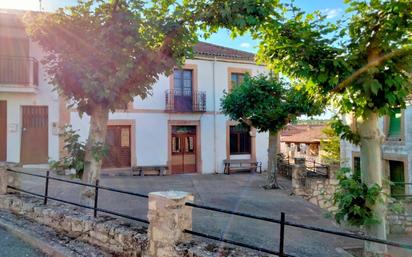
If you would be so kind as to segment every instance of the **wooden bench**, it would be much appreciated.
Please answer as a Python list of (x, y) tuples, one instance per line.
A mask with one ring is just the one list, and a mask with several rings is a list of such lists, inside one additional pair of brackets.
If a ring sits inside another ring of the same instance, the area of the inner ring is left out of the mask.
[(156, 171), (158, 176), (163, 175), (161, 176), (165, 175), (165, 171), (168, 169), (168, 166), (162, 165), (153, 165), (149, 166), (136, 166), (132, 167), (132, 175), (135, 175), (144, 176), (146, 171)]
[(225, 167), (224, 168), (224, 174), (230, 175), (230, 171), (233, 170), (249, 170), (252, 172), (258, 172), (258, 168), (259, 169), (259, 173), (262, 173), (262, 163), (248, 159), (229, 159), (224, 160), (224, 162)]

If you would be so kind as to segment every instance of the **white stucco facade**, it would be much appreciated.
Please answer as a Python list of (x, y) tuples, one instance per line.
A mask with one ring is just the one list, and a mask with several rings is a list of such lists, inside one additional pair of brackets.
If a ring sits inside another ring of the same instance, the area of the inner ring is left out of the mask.
[[(265, 68), (254, 64), (213, 60), (191, 59), (186, 64), (196, 68), (198, 74), (197, 78), (198, 90), (206, 92), (206, 111), (198, 113), (169, 113), (165, 111), (165, 91), (170, 88), (170, 78), (163, 75), (153, 87), (153, 92), (151, 96), (143, 100), (139, 97), (135, 97), (132, 109), (110, 114), (109, 121), (131, 120), (135, 122), (135, 153), (133, 166), (166, 165), (170, 162), (169, 157), (169, 148), (170, 132), (168, 126), (169, 122), (195, 121), (200, 123), (200, 150), (201, 174), (222, 173), (224, 168), (223, 161), (228, 158), (227, 153), (227, 134), (228, 118), (220, 110), (220, 104), (223, 92), (228, 90), (230, 69), (247, 69), (254, 75), (267, 72)], [(256, 160), (263, 163), (262, 169), (266, 169), (267, 163), (268, 133), (257, 133), (255, 134)], [(88, 136), (89, 117), (80, 118), (77, 112), (71, 112), (70, 119), (72, 126), (80, 132), (81, 137), (84, 141)], [(230, 155), (230, 159), (250, 159), (252, 155)]]
[[(131, 161), (130, 166), (165, 165), (170, 167), (171, 157), (171, 126), (196, 126), (196, 172), (204, 174), (211, 173), (222, 173), (224, 168), (223, 161), (227, 159), (251, 159), (262, 163), (265, 170), (267, 163), (268, 133), (259, 133), (254, 129), (250, 130), (251, 144), (251, 152), (231, 156), (229, 149), (229, 126), (236, 124), (230, 120), (220, 111), (220, 105), (224, 92), (229, 90), (231, 85), (230, 77), (232, 73), (243, 73), (247, 72), (253, 75), (267, 72), (264, 66), (257, 65), (249, 58), (240, 58), (219, 54), (219, 49), (226, 51), (233, 50), (205, 44), (207, 48), (212, 47), (215, 52), (211, 55), (198, 55), (193, 59), (188, 60), (183, 68), (192, 70), (193, 74), (192, 82), (194, 91), (204, 92), (206, 101), (205, 108), (200, 111), (192, 111), (178, 112), (167, 110), (164, 91), (172, 89), (173, 77), (160, 76), (159, 80), (153, 86), (152, 95), (144, 99), (136, 97), (128, 109), (109, 114), (109, 125), (124, 124), (129, 124), (131, 131)], [(29, 71), (30, 83), (7, 83), (0, 78), (0, 99), (6, 106), (6, 142), (2, 142), (0, 136), (0, 143), (5, 143), (6, 161), (13, 162), (22, 162), (23, 136), (26, 130), (23, 125), (22, 107), (47, 107), (47, 138), (39, 143), (33, 140), (33, 144), (47, 145), (47, 155), (40, 164), (45, 166), (51, 160), (56, 160), (60, 158), (63, 142), (60, 136), (61, 127), (70, 123), (78, 132), (83, 140), (87, 139), (89, 127), (89, 118), (86, 114), (81, 118), (76, 111), (68, 109), (48, 81), (43, 66), (40, 62), (44, 55), (39, 45), (29, 40), (22, 27), (11, 27), (0, 29), (0, 37), (9, 37), (16, 39), (23, 39), (29, 42), (28, 53), (25, 58), (38, 62), (38, 83), (33, 82), (33, 73), (36, 73), (31, 65)], [(9, 13), (0, 12), (1, 15), (9, 15)]]
[[(48, 106), (48, 136), (47, 149), (49, 158), (55, 160), (59, 158), (59, 136), (58, 125), (59, 119), (58, 96), (56, 92), (52, 91), (53, 87), (48, 83), (47, 78), (42, 65), (39, 62), (38, 85), (34, 85), (31, 81), (26, 85), (21, 85), (10, 82), (0, 82), (0, 101), (5, 101), (7, 106), (7, 144), (6, 148), (7, 154), (7, 161), (12, 162), (20, 162), (21, 146), (22, 133), (24, 129), (22, 125), (22, 106)], [(10, 37), (18, 39), (27, 38), (22, 28), (3, 28), (0, 31), (0, 37)], [(43, 53), (39, 45), (29, 40), (29, 59), (35, 61), (40, 61), (43, 57)], [(28, 61), (30, 66), (29, 70), (30, 74), (30, 79), (32, 81), (33, 66), (33, 62)], [(10, 56), (13, 61), (14, 56)]]

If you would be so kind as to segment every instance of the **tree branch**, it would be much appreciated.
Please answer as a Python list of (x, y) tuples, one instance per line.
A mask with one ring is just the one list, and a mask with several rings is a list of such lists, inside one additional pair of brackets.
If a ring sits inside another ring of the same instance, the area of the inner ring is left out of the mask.
[(378, 58), (373, 61), (369, 62), (365, 65), (356, 71), (350, 76), (341, 82), (334, 88), (333, 88), (331, 92), (336, 93), (342, 92), (347, 86), (366, 72), (371, 68), (379, 66), (385, 62), (393, 58), (401, 56), (406, 55), (409, 53), (412, 53), (412, 47), (406, 47), (394, 51)]

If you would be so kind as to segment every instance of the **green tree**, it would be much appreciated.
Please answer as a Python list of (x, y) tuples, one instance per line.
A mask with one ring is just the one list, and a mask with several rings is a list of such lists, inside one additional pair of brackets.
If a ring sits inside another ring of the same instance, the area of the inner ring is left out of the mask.
[(339, 136), (333, 128), (332, 128), (329, 123), (322, 131), (326, 138), (321, 139), (320, 144), (321, 153), (321, 157), (324, 162), (328, 164), (335, 165), (340, 163), (340, 138)]
[[(242, 31), (267, 19), (269, 11), (273, 9), (276, 1), (260, 0), (256, 1), (246, 0), (229, 1), (219, 0), (210, 1), (204, 0), (154, 0), (150, 1), (136, 0), (81, 0), (76, 6), (60, 9), (53, 13), (32, 13), (25, 17), (28, 33), (33, 40), (38, 42), (47, 54), (43, 61), (50, 80), (57, 90), (68, 99), (81, 115), (85, 113), (91, 117), (89, 134), (86, 147), (83, 181), (92, 184), (100, 177), (101, 158), (94, 158), (93, 151), (104, 146), (107, 130), (108, 113), (120, 109), (124, 109), (137, 95), (143, 99), (150, 95), (152, 86), (162, 74), (168, 75), (175, 67), (183, 64), (186, 57), (191, 57), (193, 45), (198, 41), (198, 31), (202, 28), (207, 36), (221, 27), (238, 31)], [(94, 193), (90, 188), (82, 192), (82, 201), (89, 204)]]
[(310, 97), (304, 89), (297, 86), (293, 87), (288, 83), (280, 79), (260, 75), (253, 77), (246, 75), (242, 84), (234, 88), (229, 92), (224, 94), (221, 104), (223, 112), (232, 119), (250, 127), (254, 127), (260, 132), (269, 132), (268, 157), (267, 183), (264, 187), (267, 189), (272, 189), (279, 188), (276, 176), (277, 172), (277, 155), (279, 152), (279, 131), (292, 120), (301, 115), (310, 115), (319, 114), (321, 109), (321, 104), (319, 104)]
[[(350, 128), (342, 123), (335, 126), (344, 139), (350, 139), (356, 143), (360, 143), (362, 181), (371, 187), (375, 185), (382, 186), (383, 174), (381, 147), (383, 136), (378, 126), (378, 117), (388, 114), (395, 108), (405, 108), (405, 96), (411, 92), (412, 48), (412, 2), (408, 0), (372, 0), (366, 1), (346, 0), (350, 17), (343, 22), (330, 25), (318, 11), (309, 15), (292, 5), (285, 5), (281, 17), (273, 15), (273, 20), (262, 24), (258, 30), (254, 31), (254, 36), (261, 39), (259, 55), (261, 61), (269, 64), (272, 68), (293, 79), (301, 79), (314, 96), (329, 98), (342, 115), (353, 113), (357, 119), (357, 137)], [(385, 205), (377, 202), (372, 209), (382, 222), (379, 224), (368, 226), (368, 233), (373, 237), (386, 238), (384, 219), (385, 215)], [(375, 244), (366, 244), (367, 251), (378, 253), (386, 250)]]

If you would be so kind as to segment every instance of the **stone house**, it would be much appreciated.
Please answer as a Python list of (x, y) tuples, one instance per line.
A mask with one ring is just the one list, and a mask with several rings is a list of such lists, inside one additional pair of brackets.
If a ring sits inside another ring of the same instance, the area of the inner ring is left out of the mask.
[[(393, 114), (381, 118), (379, 122), (381, 130), (384, 133), (385, 139), (382, 145), (382, 150), (384, 162), (384, 167), (385, 177), (389, 180), (395, 182), (412, 182), (412, 114), (411, 97), (408, 98), (406, 109), (401, 110), (401, 109), (394, 110)], [(355, 172), (360, 171), (360, 148), (346, 141), (341, 141), (341, 160), (342, 166), (351, 168)], [(391, 185), (391, 191), (392, 195), (397, 195), (412, 194), (412, 186), (397, 184), (399, 185)], [(344, 121), (355, 129), (356, 129), (356, 122), (350, 116), (346, 116)]]
[(321, 140), (327, 138), (322, 132), (326, 125), (299, 125), (289, 124), (281, 131), (280, 140), (281, 144), (280, 149), (283, 154), (291, 159), (298, 157), (304, 158), (308, 160), (315, 160), (316, 162), (320, 162), (320, 152), (321, 154), (320, 144)]
[[(201, 42), (195, 46), (193, 59), (188, 59), (183, 67), (177, 68), (170, 77), (161, 76), (153, 88), (152, 95), (144, 100), (137, 97), (125, 109), (109, 115), (107, 143), (109, 147), (109, 155), (103, 162), (103, 167), (109, 171), (129, 168), (138, 165), (167, 165), (170, 174), (185, 173), (206, 173), (223, 172), (223, 159), (248, 159), (262, 161), (264, 170), (267, 159), (268, 133), (258, 133), (254, 128), (240, 129), (220, 111), (220, 100), (224, 93), (241, 82), (245, 73), (253, 75), (267, 72), (266, 67), (256, 64), (254, 54), (207, 43)], [(80, 118), (76, 110), (67, 108), (66, 102), (54, 91), (48, 80), (40, 60), (45, 56), (40, 46), (28, 38), (21, 20), (22, 11), (0, 10), (0, 161), (20, 162), (25, 165), (47, 166), (48, 160), (58, 160), (62, 155), (63, 139), (60, 134), (62, 126), (70, 123), (79, 133), (83, 141), (87, 138), (89, 126), (89, 117)]]

